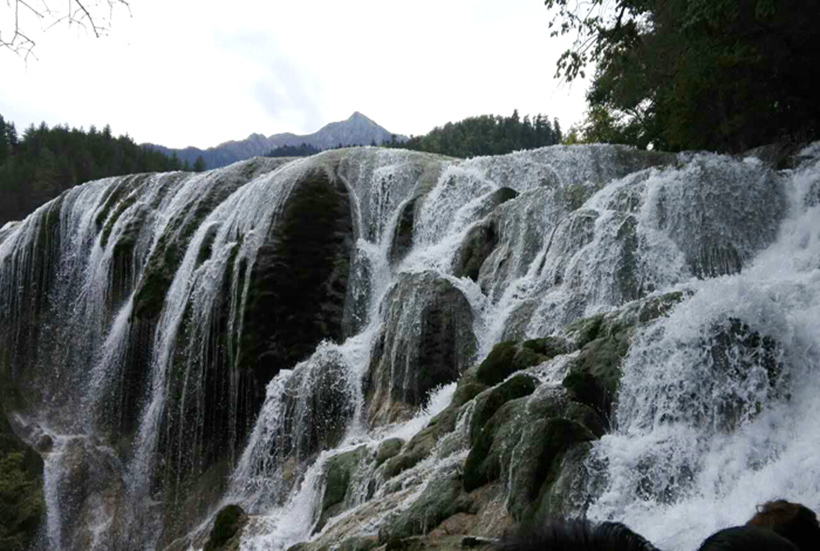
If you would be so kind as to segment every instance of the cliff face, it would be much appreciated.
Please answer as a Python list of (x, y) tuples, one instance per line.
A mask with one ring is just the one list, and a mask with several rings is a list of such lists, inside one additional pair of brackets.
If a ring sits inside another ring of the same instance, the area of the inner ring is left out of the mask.
[[(252, 159), (207, 172), (136, 175), (86, 183), (44, 206), (20, 224), (0, 230), (0, 369), (5, 417), (0, 420), (1, 490), (13, 506), (0, 524), (0, 540), (31, 549), (284, 549), (299, 542), (367, 549), (380, 545), (460, 546), (459, 535), (498, 536), (513, 525), (558, 515), (625, 520), (667, 550), (690, 548), (718, 525), (744, 520), (752, 503), (778, 495), (818, 507), (818, 438), (820, 279), (820, 233), (817, 196), (820, 150), (808, 147), (790, 170), (777, 172), (760, 161), (703, 154), (668, 155), (612, 146), (577, 146), (460, 161), (414, 152), (368, 148), (329, 151), (304, 160)], [(704, 503), (723, 511), (709, 518), (683, 513)], [(685, 517), (688, 535), (672, 541), (662, 537)]]

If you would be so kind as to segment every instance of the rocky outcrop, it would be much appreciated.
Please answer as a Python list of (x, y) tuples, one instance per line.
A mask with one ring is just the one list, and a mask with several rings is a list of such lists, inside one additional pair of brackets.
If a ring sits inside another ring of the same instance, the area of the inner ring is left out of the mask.
[(291, 368), (299, 361), (306, 359), (322, 339), (337, 340), (342, 337), (346, 297), (354, 237), (354, 230), (349, 192), (343, 183), (325, 168), (316, 168), (304, 175), (295, 185), (259, 251), (250, 273), (249, 294), (246, 304), (239, 364), (243, 372), (243, 385), (251, 398), (251, 411), (257, 411), (263, 400), (265, 385), (282, 369)]
[(406, 418), (421, 405), (434, 388), (457, 380), (462, 371), (470, 365), (476, 349), (476, 342), (472, 327), (473, 319), (471, 307), (464, 295), (447, 280), (427, 272), (419, 274), (404, 274), (385, 300), (383, 308), (384, 323), (372, 352), (367, 389), (368, 418), (372, 424), (388, 423)]
[(211, 531), (208, 539), (202, 551), (234, 551), (239, 549), (241, 533), (243, 528), (247, 523), (248, 518), (245, 512), (240, 506), (234, 504), (223, 507), (217, 514)]
[(328, 460), (325, 470), (325, 489), (320, 510), (320, 517), (314, 530), (318, 532), (322, 530), (330, 518), (342, 512), (345, 507), (345, 502), (351, 492), (351, 479), (360, 463), (367, 455), (367, 448), (362, 446), (351, 451), (336, 455)]
[(594, 440), (603, 434), (603, 419), (589, 407), (571, 400), (568, 394), (558, 389), (544, 388), (531, 396), (508, 401), (499, 408), (479, 432), (464, 464), (463, 485), (466, 491), (471, 492), (503, 476), (510, 477), (512, 485), (509, 489), (510, 511), (516, 519), (521, 520), (539, 507), (540, 498), (549, 492), (560, 471), (563, 457), (573, 446)]
[(297, 368), (285, 387), (284, 421), (276, 452), (281, 457), (294, 456), (299, 462), (304, 461), (323, 450), (333, 448), (341, 442), (355, 409), (354, 402), (348, 379), (347, 366), (339, 356), (332, 354), (326, 354), (304, 363)]

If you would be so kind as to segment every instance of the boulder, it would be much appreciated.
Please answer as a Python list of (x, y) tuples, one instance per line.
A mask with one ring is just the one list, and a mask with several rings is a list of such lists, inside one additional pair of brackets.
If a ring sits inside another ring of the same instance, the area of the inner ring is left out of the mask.
[(258, 252), (249, 276), (249, 291), (245, 306), (240, 359), (240, 395), (249, 397), (246, 415), (240, 414), (240, 418), (252, 419), (264, 400), (266, 384), (282, 369), (289, 369), (308, 357), (323, 339), (338, 341), (343, 337), (344, 317), (351, 257), (353, 252), (354, 234), (350, 196), (345, 184), (324, 167), (315, 167), (306, 172), (295, 184)]
[(248, 516), (245, 512), (239, 505), (232, 504), (224, 507), (218, 512), (208, 539), (204, 547), (203, 551), (234, 551), (239, 549), (239, 540), (243, 529), (248, 520)]
[(476, 340), (472, 329), (473, 317), (471, 307), (465, 296), (448, 281), (431, 272), (403, 275), (387, 295), (382, 309), (384, 321), (371, 355), (366, 396), (369, 422), (375, 425), (393, 422), (409, 418), (428, 397), (431, 390), (457, 380), (459, 376), (472, 362), (476, 347)]
[(476, 380), (486, 385), (495, 385), (502, 381), (515, 372), (540, 364), (558, 355), (565, 354), (571, 351), (572, 347), (569, 343), (558, 337), (548, 337), (521, 342), (505, 341), (495, 345), (490, 353), (480, 364), (476, 373)]

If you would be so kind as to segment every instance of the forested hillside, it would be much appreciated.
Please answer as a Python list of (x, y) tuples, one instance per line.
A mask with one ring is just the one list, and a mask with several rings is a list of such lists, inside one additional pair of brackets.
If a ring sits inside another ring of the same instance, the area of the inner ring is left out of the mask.
[(556, 118), (552, 124), (547, 116), (539, 114), (531, 119), (529, 115), (521, 119), (516, 109), (511, 116), (484, 115), (465, 119), (455, 123), (448, 123), (441, 127), (436, 127), (426, 135), (413, 137), (408, 141), (400, 143), (395, 140), (383, 145), (456, 157), (467, 158), (479, 156), (504, 154), (520, 150), (532, 149), (560, 143), (563, 137), (560, 125)]
[(0, 114), (0, 226), (11, 220), (22, 219), (38, 207), (71, 187), (88, 181), (111, 176), (145, 172), (177, 170), (183, 168), (177, 158), (169, 158), (158, 152), (147, 150), (139, 146), (127, 135), (114, 137), (108, 125), (100, 131), (93, 126), (87, 131), (60, 125), (50, 128), (44, 123), (37, 127), (29, 126), (20, 137), (13, 122), (7, 122)]

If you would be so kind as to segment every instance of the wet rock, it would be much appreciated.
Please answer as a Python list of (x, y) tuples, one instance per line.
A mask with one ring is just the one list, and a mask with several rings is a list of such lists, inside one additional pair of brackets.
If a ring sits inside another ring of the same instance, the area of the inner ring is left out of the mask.
[[(488, 258), (499, 242), (498, 221), (496, 217), (491, 216), (472, 227), (464, 237), (453, 272), (457, 277), (468, 277), (474, 281), (478, 280), (479, 274), (484, 261)], [(490, 213), (498, 206), (517, 197), (518, 193), (510, 188), (502, 187), (491, 194), (482, 206), (482, 210), (476, 214), (476, 218), (480, 218)]]
[(710, 424), (723, 431), (733, 431), (740, 425), (755, 417), (763, 409), (764, 405), (779, 397), (788, 397), (789, 382), (782, 361), (782, 350), (778, 342), (770, 336), (762, 335), (740, 319), (730, 317), (725, 323), (714, 326), (712, 335), (703, 345), (709, 352), (709, 377), (701, 381), (698, 396), (714, 396), (708, 411), (693, 411), (694, 421), (699, 425)]
[(495, 345), (489, 355), (480, 364), (476, 373), (476, 379), (480, 382), (487, 385), (495, 385), (507, 378), (511, 374), (544, 362), (558, 355), (568, 353), (571, 349), (571, 345), (562, 339), (555, 337), (546, 337), (546, 338), (530, 340), (522, 343), (507, 341)]
[(604, 318), (598, 317), (587, 321), (580, 342), (586, 341), (577, 358), (573, 360), (568, 374), (563, 381), (563, 386), (569, 390), (578, 401), (594, 408), (607, 418), (611, 418), (617, 398), (621, 375), (621, 362), (628, 352), (635, 327), (631, 325), (623, 325), (616, 323), (605, 323)]
[(593, 444), (589, 442), (585, 441), (570, 446), (557, 463), (553, 462), (550, 473), (539, 491), (539, 496), (533, 508), (532, 520), (536, 525), (547, 521), (552, 518), (581, 518), (585, 515), (589, 502), (587, 487), (588, 474), (586, 465), (586, 461)]
[(471, 364), (476, 348), (476, 340), (472, 330), (472, 309), (465, 296), (448, 281), (430, 272), (416, 274), (404, 274), (389, 293), (383, 307), (384, 322), (371, 355), (366, 397), (369, 422), (375, 425), (406, 419), (424, 402), (431, 390), (454, 381)]
[(344, 312), (354, 234), (350, 198), (346, 186), (324, 167), (317, 167), (304, 175), (295, 185), (259, 251), (250, 274), (250, 289), (244, 317), (240, 365), (252, 375), (253, 382), (248, 382), (260, 406), (264, 398), (265, 385), (282, 369), (293, 367), (297, 362), (308, 357), (322, 339), (338, 340), (342, 337)]
[(314, 532), (320, 532), (330, 518), (337, 515), (343, 511), (345, 502), (349, 489), (351, 478), (362, 459), (367, 453), (366, 447), (362, 446), (354, 450), (336, 455), (329, 459), (326, 468), (326, 481), (325, 490), (322, 501), (320, 517)]
[(460, 512), (470, 511), (473, 507), (472, 500), (463, 493), (461, 481), (455, 476), (441, 477), (430, 481), (420, 496), (410, 507), (389, 520), (379, 531), (379, 543), (387, 543), (388, 547), (395, 546), (396, 541), (413, 536), (427, 534), (440, 524), (444, 520)]
[(468, 231), (462, 242), (459, 257), (459, 261), (454, 268), (454, 274), (458, 277), (467, 277), (477, 282), (482, 266), (498, 244), (499, 237), (496, 222), (491, 219), (477, 224)]
[(512, 472), (516, 487), (509, 495), (518, 504), (510, 510), (519, 521), (536, 501), (545, 481), (554, 479), (559, 472), (558, 461), (569, 448), (575, 444), (596, 439), (604, 433), (603, 422), (598, 414), (586, 405), (572, 401), (567, 393), (560, 389), (543, 387), (532, 396), (509, 401), (500, 407), (480, 432), (464, 464), (463, 477), (464, 489), (469, 492)]
[(337, 354), (328, 354), (313, 358), (296, 369), (285, 388), (285, 421), (277, 452), (283, 456), (294, 455), (299, 461), (303, 461), (321, 451), (332, 448), (340, 443), (354, 412), (355, 407), (347, 379), (348, 375), (346, 365)]
[(608, 419), (612, 418), (620, 384), (622, 362), (628, 353), (632, 339), (640, 326), (651, 322), (660, 317), (668, 315), (675, 306), (684, 299), (684, 292), (679, 291), (663, 295), (651, 297), (631, 303), (616, 313), (607, 315), (599, 314), (573, 322), (565, 329), (565, 333), (575, 340), (576, 346), (581, 349), (579, 355), (571, 361), (569, 371), (562, 384), (573, 394), (574, 399), (595, 409)]
[(239, 549), (239, 541), (243, 528), (247, 522), (248, 518), (244, 510), (238, 505), (232, 504), (224, 507), (220, 510), (216, 517), (207, 542), (204, 547), (203, 551), (233, 551)]
[(470, 436), (471, 443), (475, 444), (482, 429), (500, 407), (509, 401), (527, 396), (534, 392), (539, 383), (536, 378), (525, 374), (518, 374), (499, 385), (482, 393), (476, 397), (476, 401), (471, 419)]
[(397, 438), (393, 438), (383, 441), (379, 446), (377, 454), (376, 463), (377, 468), (383, 463), (399, 454), (404, 443), (403, 439)]
[(365, 536), (363, 537), (357, 537), (345, 539), (339, 544), (338, 551), (369, 551), (379, 546), (378, 537), (372, 536)]
[(738, 163), (727, 157), (693, 155), (681, 170), (671, 173), (668, 182), (658, 190), (655, 205), (657, 227), (665, 232), (683, 253), (692, 274), (702, 278), (738, 273), (754, 255), (774, 241), (781, 221), (786, 212), (786, 200), (776, 173), (761, 163)]
[(408, 254), (412, 247), (414, 231), (415, 221), (417, 213), (420, 209), (424, 197), (417, 195), (404, 204), (401, 209), (398, 218), (390, 248), (389, 257), (391, 265), (396, 265)]

